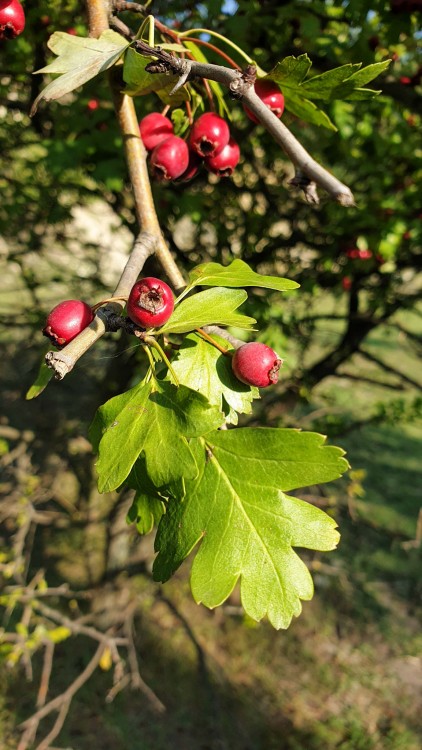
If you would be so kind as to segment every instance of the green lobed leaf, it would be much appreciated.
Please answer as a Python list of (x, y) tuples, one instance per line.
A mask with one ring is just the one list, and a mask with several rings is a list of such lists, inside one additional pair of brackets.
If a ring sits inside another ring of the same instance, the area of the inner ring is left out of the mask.
[(25, 400), (31, 400), (39, 396), (45, 389), (52, 378), (54, 374), (53, 370), (47, 366), (43, 358), (42, 362), (40, 364), (39, 370), (36, 378), (34, 382), (30, 387), (27, 392), (25, 396)]
[(97, 466), (99, 492), (110, 492), (122, 485), (140, 455), (144, 455), (148, 477), (157, 488), (183, 477), (196, 476), (197, 467), (186, 439), (204, 434), (221, 425), (224, 420), (223, 414), (217, 408), (210, 405), (202, 395), (183, 385), (177, 388), (167, 381), (151, 381), (139, 385), (127, 392), (111, 399), (98, 410), (90, 430), (90, 437), (99, 454)]
[(150, 533), (159, 522), (165, 510), (163, 502), (161, 498), (154, 495), (149, 495), (140, 491), (135, 494), (133, 502), (127, 514), (127, 523), (136, 523), (137, 531), (142, 535)]
[(283, 491), (316, 482), (324, 482), (338, 477), (348, 466), (341, 449), (324, 445), (324, 437), (318, 434), (267, 428), (245, 428), (210, 434), (207, 439), (193, 441), (191, 447), (195, 454), (199, 472), (197, 477), (186, 482), (186, 493), (183, 501), (170, 501), (166, 515), (161, 519), (156, 538), (157, 555), (153, 570), (156, 580), (166, 581), (199, 542), (199, 548), (192, 566), (191, 583), (194, 599), (212, 608), (226, 600), (240, 577), (242, 603), (248, 615), (258, 621), (266, 615), (275, 628), (286, 628), (301, 611), (301, 600), (310, 599), (314, 591), (309, 571), (291, 547), (299, 546), (320, 550), (334, 549), (339, 539), (335, 521), (319, 509), (301, 500), (285, 495)]
[(205, 263), (195, 267), (189, 274), (190, 284), (190, 288), (197, 285), (208, 286), (233, 287), (246, 287), (253, 286), (272, 289), (280, 291), (286, 291), (298, 288), (299, 284), (293, 281), (279, 277), (262, 275), (255, 272), (242, 260), (236, 259), (228, 266), (224, 266), (218, 263)]
[(60, 76), (47, 85), (32, 104), (31, 114), (35, 114), (40, 100), (50, 101), (55, 100), (67, 94), (114, 65), (128, 47), (130, 43), (117, 33), (111, 30), (106, 30), (98, 39), (86, 37), (79, 37), (56, 31), (49, 40), (47, 45), (59, 57), (48, 65), (35, 72), (40, 73), (60, 74)]
[(347, 64), (327, 71), (319, 75), (313, 77), (304, 82), (301, 88), (305, 97), (329, 100), (333, 98), (343, 98), (340, 96), (335, 96), (333, 92), (341, 93), (341, 84), (348, 79), (361, 68), (361, 63), (356, 64)]
[(126, 53), (123, 69), (123, 79), (127, 86), (125, 93), (132, 96), (144, 95), (154, 92), (164, 101), (172, 106), (177, 106), (190, 99), (190, 95), (188, 89), (184, 86), (179, 89), (176, 93), (170, 96), (171, 91), (180, 77), (169, 74), (151, 74), (145, 70), (146, 65), (151, 62), (151, 58), (144, 57), (133, 49), (129, 48)]
[[(260, 397), (258, 389), (241, 383), (234, 375), (232, 371), (230, 355), (224, 355), (216, 348), (196, 334), (189, 334), (184, 340), (175, 360), (172, 362), (172, 366), (180, 382), (203, 394), (211, 404), (222, 410), (224, 405), (223, 398), (231, 409), (228, 421), (232, 423), (237, 423), (236, 413), (252, 413), (252, 400)], [(213, 335), (214, 339), (228, 349), (232, 348), (228, 342), (220, 337)]]
[(310, 69), (312, 64), (307, 54), (303, 54), (297, 57), (289, 56), (278, 62), (266, 77), (273, 80), (283, 88), (287, 87), (291, 87), (295, 89), (301, 84), (306, 77)]
[(197, 293), (177, 305), (172, 315), (166, 324), (160, 328), (160, 333), (184, 333), (209, 324), (215, 324), (250, 329), (256, 320), (235, 311), (248, 297), (245, 291), (217, 287), (212, 289)]
[(359, 70), (352, 75), (348, 81), (353, 83), (355, 87), (362, 87), (373, 80), (385, 71), (391, 65), (391, 59), (376, 63), (371, 64)]
[(324, 127), (330, 130), (337, 131), (336, 127), (325, 112), (318, 108), (314, 103), (307, 99), (294, 95), (287, 90), (284, 94), (286, 108), (296, 116), (305, 121), (315, 125)]
[(391, 61), (384, 61), (361, 68), (361, 63), (343, 65), (310, 78), (306, 78), (312, 63), (306, 54), (298, 57), (290, 56), (279, 62), (275, 66), (266, 77), (279, 84), (284, 94), (286, 109), (307, 122), (333, 130), (337, 129), (326, 114), (321, 110), (310, 100), (319, 99), (327, 101), (339, 100), (368, 100), (380, 93), (371, 89), (365, 89), (361, 87), (370, 82), (386, 69)]

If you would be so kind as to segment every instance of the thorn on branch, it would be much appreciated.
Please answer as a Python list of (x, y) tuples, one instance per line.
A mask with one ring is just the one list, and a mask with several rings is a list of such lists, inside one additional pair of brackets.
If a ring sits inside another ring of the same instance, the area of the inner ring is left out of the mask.
[(293, 187), (297, 187), (303, 191), (306, 202), (313, 205), (319, 205), (320, 201), (317, 191), (317, 184), (313, 181), (299, 169), (297, 169), (294, 178), (290, 180), (288, 184)]

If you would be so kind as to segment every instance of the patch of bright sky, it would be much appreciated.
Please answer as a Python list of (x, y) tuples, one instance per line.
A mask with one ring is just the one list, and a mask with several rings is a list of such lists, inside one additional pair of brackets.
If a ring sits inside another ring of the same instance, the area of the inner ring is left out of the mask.
[[(221, 7), (221, 11), (226, 15), (234, 15), (239, 7), (237, 0), (224, 0), (224, 1)], [(207, 34), (203, 33), (205, 34), (201, 34), (199, 38), (205, 41), (209, 41), (211, 37)], [(197, 7), (206, 10), (206, 6), (201, 5)]]
[(238, 3), (234, 0), (225, 0), (225, 1), (222, 6), (222, 12), (228, 15), (232, 15), (237, 11), (238, 7)]

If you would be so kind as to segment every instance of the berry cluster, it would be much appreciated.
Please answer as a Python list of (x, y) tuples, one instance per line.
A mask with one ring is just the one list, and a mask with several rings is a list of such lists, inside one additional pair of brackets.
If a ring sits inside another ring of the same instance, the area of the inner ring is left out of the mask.
[(162, 181), (169, 181), (174, 180), (187, 181), (196, 176), (203, 162), (209, 171), (220, 176), (230, 176), (239, 161), (240, 151), (238, 144), (231, 138), (228, 124), (224, 119), (215, 113), (210, 112), (202, 115), (194, 122), (187, 142), (174, 134), (173, 125), (170, 119), (158, 113), (152, 113), (143, 118), (140, 123), (140, 133), (145, 147), (150, 153), (151, 172), (156, 179)]
[[(146, 149), (150, 152), (150, 163), (153, 176), (160, 181), (178, 180), (184, 183), (196, 176), (203, 163), (208, 171), (221, 177), (230, 177), (238, 163), (240, 158), (240, 148), (232, 136), (227, 122), (220, 116), (210, 111), (200, 116), (193, 124), (187, 142), (174, 134), (173, 124), (170, 119), (160, 113), (152, 113), (144, 117), (140, 123), (140, 134)], [(277, 117), (281, 117), (284, 109), (284, 98), (277, 84), (267, 79), (262, 79), (255, 82), (255, 91), (264, 103)], [(246, 114), (256, 124), (258, 120), (248, 108), (244, 107)]]
[(0, 0), (0, 40), (9, 39), (13, 39), (22, 33), (25, 27), (25, 16), (23, 8), (21, 4), (18, 0)]

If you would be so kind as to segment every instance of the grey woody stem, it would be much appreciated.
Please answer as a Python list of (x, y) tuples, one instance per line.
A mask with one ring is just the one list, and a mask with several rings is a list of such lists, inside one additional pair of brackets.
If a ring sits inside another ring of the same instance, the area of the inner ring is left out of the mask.
[(149, 47), (146, 43), (138, 41), (133, 46), (142, 54), (158, 58), (159, 62), (146, 67), (149, 72), (162, 72), (166, 69), (179, 76), (179, 81), (174, 88), (173, 93), (187, 81), (196, 78), (203, 78), (212, 80), (227, 86), (233, 98), (240, 99), (253, 113), (290, 158), (295, 167), (342, 205), (346, 207), (354, 206), (355, 202), (351, 190), (317, 162), (311, 156), (290, 131), (262, 101), (255, 92), (250, 71), (243, 72), (218, 65), (193, 61), (174, 57), (160, 49)]
[[(140, 136), (136, 113), (132, 98), (121, 94), (114, 86), (110, 76), (116, 114), (124, 142), (127, 163), (133, 191), (136, 215), (141, 230), (115, 291), (113, 297), (128, 297), (131, 289), (139, 275), (148, 256), (154, 252), (171, 283), (177, 292), (185, 286), (184, 278), (173, 258), (162, 234), (154, 204), (146, 161), (146, 152)], [(119, 314), (123, 309), (125, 303), (114, 301), (98, 311), (92, 323), (59, 352), (49, 351), (45, 358), (47, 365), (54, 370), (56, 379), (61, 380), (71, 371), (78, 360), (108, 329), (107, 317), (110, 313)], [(111, 0), (86, 0), (90, 36), (98, 37), (109, 28), (109, 18), (112, 8)]]
[(122, 301), (115, 301), (98, 310), (96, 316), (89, 326), (85, 329), (66, 346), (60, 351), (51, 351), (47, 352), (45, 359), (48, 366), (54, 370), (56, 379), (61, 380), (69, 373), (82, 355), (108, 331), (108, 323), (107, 316), (111, 313), (116, 314), (121, 313), (125, 305), (124, 298), (127, 298), (142, 269), (145, 262), (150, 255), (154, 253), (157, 242), (157, 238), (147, 232), (141, 232), (135, 242), (129, 258), (113, 295), (115, 297), (121, 297)]

